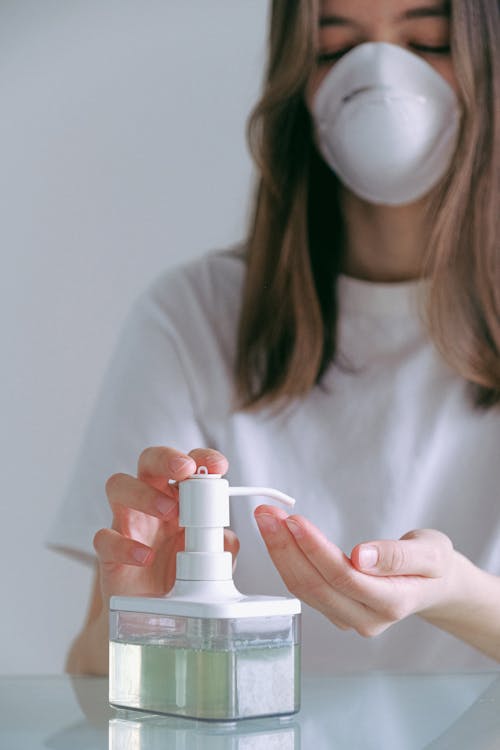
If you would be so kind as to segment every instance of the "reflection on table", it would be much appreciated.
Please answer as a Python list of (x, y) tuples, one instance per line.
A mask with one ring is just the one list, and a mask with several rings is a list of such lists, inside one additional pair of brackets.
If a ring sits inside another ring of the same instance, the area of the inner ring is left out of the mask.
[(167, 748), (174, 750), (279, 750), (298, 750), (301, 746), (299, 725), (293, 721), (274, 719), (256, 719), (227, 724), (147, 716), (135, 717), (125, 711), (109, 722), (109, 750), (158, 750)]
[(196, 721), (113, 709), (108, 706), (108, 684), (106, 679), (64, 676), (40, 677), (0, 677), (0, 749), (8, 750), (166, 750), (425, 750), (500, 750), (500, 673), (488, 673), (460, 675), (403, 675), (370, 673), (326, 678), (304, 677), (302, 707), (298, 714), (287, 719), (255, 719), (229, 724)]

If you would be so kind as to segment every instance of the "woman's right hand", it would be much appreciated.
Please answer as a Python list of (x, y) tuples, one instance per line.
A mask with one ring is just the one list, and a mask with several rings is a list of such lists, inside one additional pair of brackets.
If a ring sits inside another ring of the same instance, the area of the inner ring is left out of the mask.
[[(226, 474), (228, 467), (227, 459), (220, 453), (211, 449), (194, 449), (188, 455), (168, 447), (150, 447), (143, 451), (138, 462), (137, 477), (125, 474), (116, 474), (110, 477), (106, 484), (106, 491), (113, 513), (112, 527), (99, 530), (94, 537), (94, 546), (98, 558), (102, 600), (107, 611), (110, 595), (146, 595), (157, 596), (167, 594), (175, 583), (176, 553), (184, 548), (184, 531), (178, 525), (178, 489), (176, 485), (169, 484), (169, 480), (182, 481), (197, 471), (199, 466), (206, 466), (209, 473)], [(240, 547), (235, 533), (225, 528), (225, 550), (232, 552), (234, 560)]]

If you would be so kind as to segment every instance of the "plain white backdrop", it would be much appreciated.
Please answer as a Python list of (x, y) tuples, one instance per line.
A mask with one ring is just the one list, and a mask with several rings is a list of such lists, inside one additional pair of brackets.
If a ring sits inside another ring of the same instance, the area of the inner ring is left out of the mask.
[(162, 269), (205, 252), (237, 242), (245, 235), (252, 167), (245, 140), (245, 120), (258, 95), (265, 59), (267, 0), (2, 0), (0, 7), (0, 330), (1, 350), (0, 427), (2, 544), (1, 563), (0, 672), (5, 673), (54, 673), (62, 670), (67, 647), (83, 622), (91, 579), (91, 568), (45, 548), (42, 542), (63, 495), (92, 404), (123, 318), (136, 295)]

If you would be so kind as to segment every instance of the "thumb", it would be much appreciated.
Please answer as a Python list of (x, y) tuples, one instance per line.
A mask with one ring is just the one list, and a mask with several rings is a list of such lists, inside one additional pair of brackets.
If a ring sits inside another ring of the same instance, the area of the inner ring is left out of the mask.
[(351, 555), (351, 561), (356, 568), (365, 573), (376, 576), (407, 575), (416, 575), (433, 578), (441, 577), (445, 572), (453, 550), (452, 544), (449, 538), (441, 532), (431, 529), (422, 529), (408, 532), (398, 540), (385, 540), (363, 543), (353, 548)]

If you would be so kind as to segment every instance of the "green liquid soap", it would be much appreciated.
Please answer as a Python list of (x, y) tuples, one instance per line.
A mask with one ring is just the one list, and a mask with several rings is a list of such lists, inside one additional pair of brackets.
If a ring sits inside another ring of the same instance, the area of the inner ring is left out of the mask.
[(217, 720), (233, 720), (237, 718), (291, 714), (298, 710), (300, 703), (300, 645), (294, 645), (244, 648), (233, 650), (201, 650), (171, 647), (160, 644), (145, 644), (110, 640), (110, 703), (116, 706), (186, 717)]

